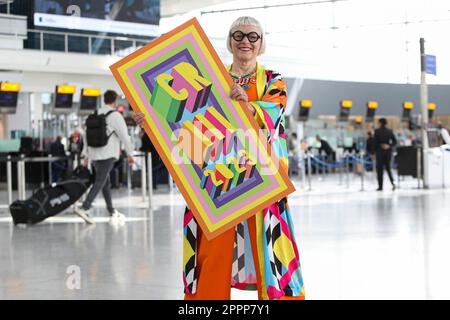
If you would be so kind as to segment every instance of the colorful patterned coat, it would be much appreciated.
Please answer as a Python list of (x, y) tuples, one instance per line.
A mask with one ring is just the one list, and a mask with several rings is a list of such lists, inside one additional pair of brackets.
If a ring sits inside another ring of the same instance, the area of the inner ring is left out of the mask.
[[(298, 250), (295, 241), (293, 223), (287, 200), (286, 197), (256, 214), (257, 247), (262, 283), (262, 299), (278, 299), (283, 296), (304, 297), (304, 289)], [(251, 105), (256, 109), (255, 117), (261, 128), (266, 130), (267, 138), (272, 150), (281, 162), (285, 163), (287, 169), (288, 161), (284, 123), (284, 113), (287, 99), (285, 83), (280, 74), (270, 70), (266, 70), (258, 64), (257, 71), (257, 89), (259, 101), (250, 101)], [(247, 221), (236, 225), (236, 230), (231, 280), (230, 286), (240, 289), (256, 290), (256, 278)], [(184, 269), (183, 276), (185, 288), (185, 292), (195, 294), (197, 281), (196, 259), (197, 237), (197, 224), (191, 212), (187, 207), (184, 218), (184, 257), (183, 261)]]

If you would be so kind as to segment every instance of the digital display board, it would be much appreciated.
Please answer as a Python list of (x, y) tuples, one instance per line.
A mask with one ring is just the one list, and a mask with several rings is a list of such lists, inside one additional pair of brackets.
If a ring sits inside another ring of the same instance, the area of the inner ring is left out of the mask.
[(6, 92), (0, 91), (0, 107), (5, 107), (14, 108), (17, 106), (18, 96), (18, 92)]
[(99, 89), (88, 89), (86, 88), (82, 90), (80, 102), (80, 111), (92, 111), (96, 110), (99, 104), (100, 97), (100, 93), (101, 94)]
[(97, 109), (99, 99), (98, 97), (88, 96), (82, 96), (80, 102), (80, 110), (85, 111), (93, 111)]
[(376, 112), (376, 111), (378, 107), (378, 102), (374, 101), (369, 101), (367, 104), (366, 118), (366, 122), (373, 122)]
[(411, 120), (411, 111), (414, 107), (414, 103), (408, 101), (403, 103), (402, 121), (407, 121)]
[(350, 100), (342, 100), (340, 103), (339, 121), (345, 122), (343, 121), (348, 121), (349, 116), (351, 111), (352, 105), (353, 107), (353, 102)]
[(309, 116), (309, 111), (313, 104), (311, 100), (301, 100), (300, 103), (300, 107), (299, 120), (302, 121), (307, 121)]
[(35, 4), (34, 23), (36, 27), (44, 27), (68, 29), (82, 30), (87, 31), (136, 35), (151, 37), (156, 37), (160, 35), (159, 31), (160, 9), (160, 0), (36, 0)]
[(434, 111), (436, 110), (436, 104), (434, 103), (428, 103), (428, 120), (431, 121), (434, 115)]
[(74, 86), (66, 85), (58, 85), (57, 87), (56, 85), (55, 96), (55, 104), (54, 106), (56, 111), (59, 110), (68, 110), (72, 108), (73, 100), (73, 95), (75, 92), (75, 88)]
[(70, 109), (72, 108), (73, 98), (73, 94), (56, 94), (55, 101), (55, 108), (58, 109)]
[(20, 90), (20, 84), (11, 83), (3, 82), (4, 83), (0, 83), (0, 112), (5, 113), (3, 112), (10, 113), (15, 112), (15, 110), (17, 106), (18, 98), (18, 94)]

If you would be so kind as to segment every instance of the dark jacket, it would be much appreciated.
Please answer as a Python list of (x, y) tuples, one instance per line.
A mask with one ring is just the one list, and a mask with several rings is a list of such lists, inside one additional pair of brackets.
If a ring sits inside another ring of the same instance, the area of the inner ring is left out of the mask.
[(369, 137), (366, 142), (366, 151), (369, 155), (373, 155), (374, 154), (376, 150), (375, 139), (374, 137)]
[(142, 144), (139, 150), (146, 153), (151, 153), (152, 162), (153, 168), (163, 162), (162, 161), (157, 151), (147, 134), (146, 135), (145, 131), (141, 132), (142, 135), (141, 140)]
[(320, 139), (321, 147), (319, 148), (319, 152), (321, 155), (323, 150), (324, 151), (328, 157), (329, 156), (332, 155), (334, 152), (330, 145), (327, 141)]
[(53, 157), (62, 157), (66, 156), (64, 145), (58, 140), (56, 140), (56, 141), (52, 143), (50, 148), (50, 152)]
[(392, 130), (388, 128), (384, 127), (381, 127), (377, 129), (376, 128), (374, 136), (375, 142), (375, 147), (377, 151), (382, 151), (382, 145), (385, 144), (389, 145), (391, 148), (396, 146), (397, 142), (396, 138)]
[(141, 142), (142, 144), (140, 148), (140, 151), (147, 152), (156, 152), (156, 151), (147, 134), (144, 132), (142, 135)]

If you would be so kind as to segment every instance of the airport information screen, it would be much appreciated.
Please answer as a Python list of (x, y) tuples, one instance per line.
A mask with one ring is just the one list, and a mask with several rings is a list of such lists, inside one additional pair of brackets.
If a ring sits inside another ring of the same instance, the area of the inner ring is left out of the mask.
[(97, 107), (99, 98), (96, 96), (83, 96), (81, 97), (80, 106), (80, 110), (90, 111), (94, 111)]
[(56, 94), (55, 99), (55, 108), (58, 109), (70, 109), (72, 108), (73, 98), (73, 94)]
[(102, 33), (114, 33), (155, 37), (159, 36), (160, 4), (160, 0), (35, 0), (34, 24), (38, 27), (44, 27), (92, 31)]
[(17, 105), (18, 96), (18, 92), (6, 92), (0, 91), (0, 107), (16, 107)]

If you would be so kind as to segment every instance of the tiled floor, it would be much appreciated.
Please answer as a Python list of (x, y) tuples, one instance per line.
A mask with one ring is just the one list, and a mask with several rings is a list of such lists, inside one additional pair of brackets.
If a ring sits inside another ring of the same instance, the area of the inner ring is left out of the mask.
[[(402, 181), (402, 188), (394, 191), (375, 192), (376, 187), (371, 179), (365, 181), (365, 191), (360, 191), (360, 180), (355, 176), (350, 179), (348, 189), (344, 178), (340, 185), (338, 177), (329, 177), (324, 180), (313, 179), (311, 192), (297, 184), (299, 188), (290, 198), (304, 276), (307, 299), (425, 299), (450, 298), (450, 249), (450, 190), (418, 190), (414, 180)], [(6, 210), (0, 208), (0, 299), (182, 299), (182, 229), (183, 199), (178, 193), (170, 194), (166, 191), (159, 191), (154, 197), (155, 206), (152, 212), (146, 209), (139, 194), (123, 190), (115, 192), (115, 205), (129, 218), (124, 226), (116, 227), (109, 224), (102, 198), (95, 203), (96, 226), (90, 226), (83, 223), (79, 218), (68, 212), (31, 227), (24, 228), (14, 227)], [(75, 276), (68, 273), (71, 267), (80, 271), (81, 289), (73, 289)], [(233, 298), (256, 298), (255, 292), (233, 291)], [(6, 195), (4, 189), (0, 193), (0, 204), (6, 204)]]

